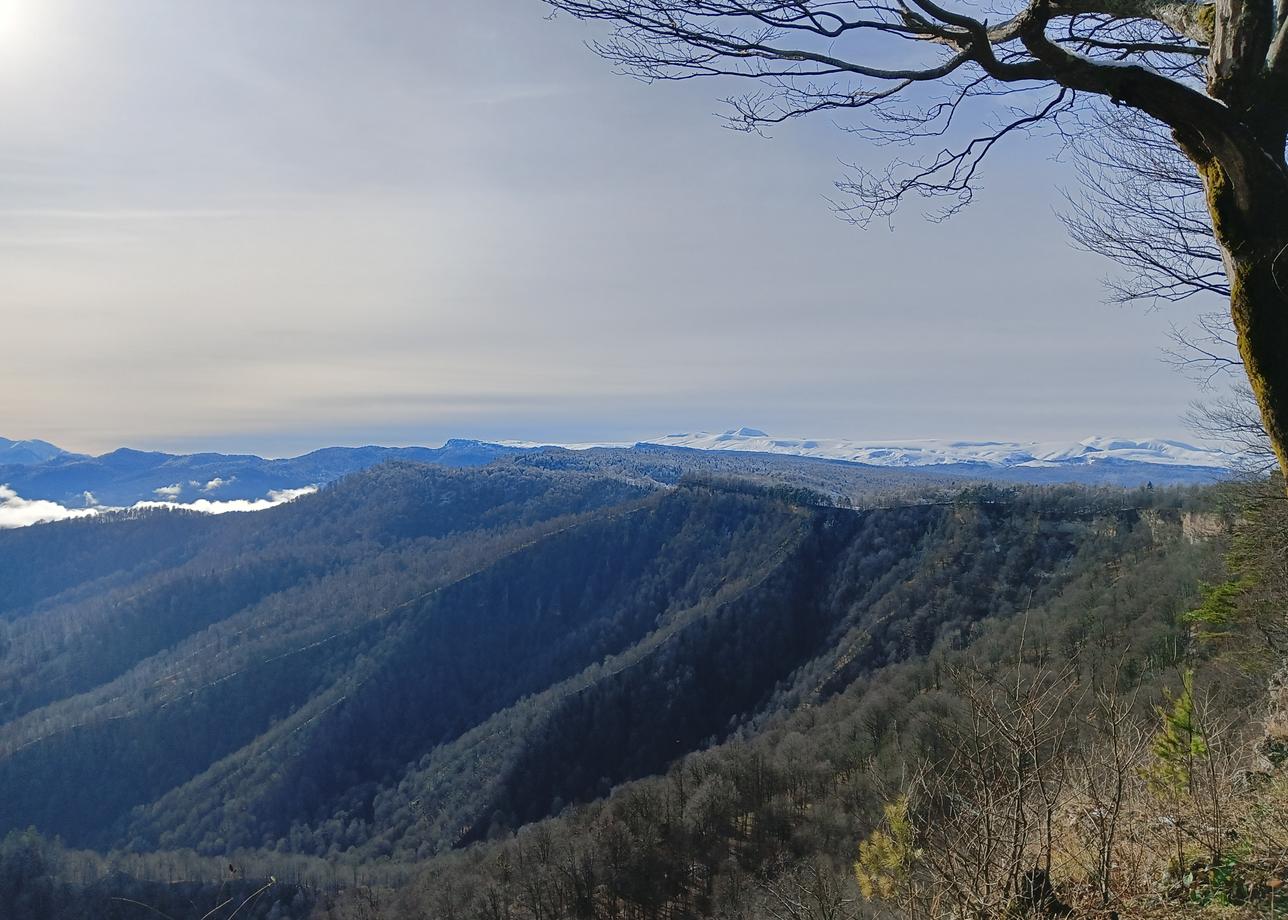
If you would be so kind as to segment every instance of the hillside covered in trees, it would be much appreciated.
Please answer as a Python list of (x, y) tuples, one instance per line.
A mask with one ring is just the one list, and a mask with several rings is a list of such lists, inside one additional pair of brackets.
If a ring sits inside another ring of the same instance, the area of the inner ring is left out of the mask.
[[(849, 862), (920, 765), (951, 754), (950, 738), (963, 723), (963, 675), (998, 673), (1017, 655), (1034, 668), (1070, 668), (1062, 683), (1136, 692), (1135, 709), (1148, 714), (1158, 687), (1175, 685), (1196, 647), (1181, 615), (1203, 604), (1202, 583), (1222, 584), (1228, 518), (1212, 492), (980, 486), (915, 492), (897, 478), (857, 502), (778, 473), (751, 479), (685, 471), (670, 484), (618, 468), (569, 470), (510, 460), (476, 470), (385, 464), (271, 511), (215, 517), (169, 512), (116, 515), (0, 532), (0, 836), (5, 835), (0, 905), (21, 917), (133, 916), (129, 901), (197, 916), (225, 901), (244, 916), (462, 916), (531, 917), (767, 915), (764, 899), (813, 879), (841, 903), (858, 903)], [(1232, 706), (1256, 697), (1257, 677), (1222, 680)]]

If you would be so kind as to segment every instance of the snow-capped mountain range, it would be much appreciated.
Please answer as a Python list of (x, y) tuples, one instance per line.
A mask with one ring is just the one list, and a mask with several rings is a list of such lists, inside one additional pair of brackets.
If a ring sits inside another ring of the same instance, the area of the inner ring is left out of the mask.
[(295, 458), (274, 459), (212, 453), (181, 455), (121, 449), (95, 457), (67, 452), (44, 441), (0, 441), (0, 529), (65, 518), (93, 516), (120, 508), (170, 507), (215, 513), (273, 507), (343, 476), (388, 461), (408, 461), (455, 467), (477, 466), (538, 453), (541, 464), (553, 468), (595, 459), (596, 448), (621, 462), (650, 464), (659, 452), (722, 451), (797, 456), (805, 463), (838, 461), (906, 470), (908, 475), (1037, 483), (1076, 483), (1125, 486), (1213, 482), (1227, 475), (1235, 458), (1222, 452), (1171, 440), (1091, 437), (1075, 443), (925, 440), (870, 442), (844, 439), (775, 437), (755, 428), (739, 428), (717, 433), (680, 433), (632, 443), (496, 443), (454, 438), (440, 447), (329, 447)]
[(1109, 462), (1142, 463), (1178, 467), (1196, 467), (1224, 470), (1232, 466), (1230, 454), (1173, 440), (1090, 437), (1077, 442), (1028, 442), (953, 440), (904, 440), (871, 442), (829, 438), (774, 437), (758, 429), (744, 427), (717, 433), (701, 432), (673, 434), (648, 441), (655, 444), (704, 450), (728, 450), (787, 454), (895, 467), (920, 467), (971, 464), (1001, 469), (1022, 468), (1053, 468)]

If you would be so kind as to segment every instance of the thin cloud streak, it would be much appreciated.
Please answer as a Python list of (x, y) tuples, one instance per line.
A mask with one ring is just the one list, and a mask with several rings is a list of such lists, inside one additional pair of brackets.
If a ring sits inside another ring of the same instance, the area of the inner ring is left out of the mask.
[(64, 221), (129, 222), (140, 221), (147, 222), (177, 220), (220, 220), (244, 217), (247, 212), (238, 210), (167, 209), (143, 210), (125, 208), (94, 210), (29, 208), (31, 209), (0, 209), (0, 220), (20, 220), (24, 219)]

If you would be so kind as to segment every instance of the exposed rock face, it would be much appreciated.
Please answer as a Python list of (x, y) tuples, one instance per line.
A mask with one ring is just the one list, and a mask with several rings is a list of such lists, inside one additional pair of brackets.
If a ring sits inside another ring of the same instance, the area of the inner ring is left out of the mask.
[(1222, 515), (1211, 512), (1196, 512), (1186, 511), (1181, 514), (1182, 535), (1191, 542), (1195, 542), (1216, 537), (1228, 531), (1228, 524)]
[(1164, 539), (1175, 536), (1178, 526), (1183, 539), (1191, 543), (1196, 543), (1216, 538), (1230, 531), (1230, 522), (1223, 514), (1209, 511), (1184, 511), (1157, 509), (1147, 509), (1140, 512), (1142, 518), (1150, 527), (1156, 539)]

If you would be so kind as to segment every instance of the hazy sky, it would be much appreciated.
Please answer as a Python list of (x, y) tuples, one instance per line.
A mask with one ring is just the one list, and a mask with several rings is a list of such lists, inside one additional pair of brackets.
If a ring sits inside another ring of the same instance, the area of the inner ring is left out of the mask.
[(845, 161), (880, 163), (891, 151), (867, 150), (823, 120), (789, 126), (767, 141), (728, 131), (713, 114), (730, 88), (699, 80), (651, 87), (617, 75), (583, 48), (586, 30), (566, 17), (549, 22), (540, 0), (206, 0), (0, 0), (0, 433), (93, 452), (119, 446), (293, 453), (330, 443), (436, 443), (449, 436), (617, 441), (678, 431), (751, 425), (779, 434), (877, 439), (919, 437), (1079, 438), (1094, 433), (1185, 436), (1180, 417), (1196, 391), (1158, 360), (1169, 322), (1185, 316), (1105, 305), (1100, 280), (1111, 266), (1070, 249), (1054, 212), (1071, 173), (1043, 147), (1013, 143), (988, 165), (984, 194), (965, 214), (938, 226), (905, 212), (894, 226), (857, 230), (833, 217), (825, 200)]

